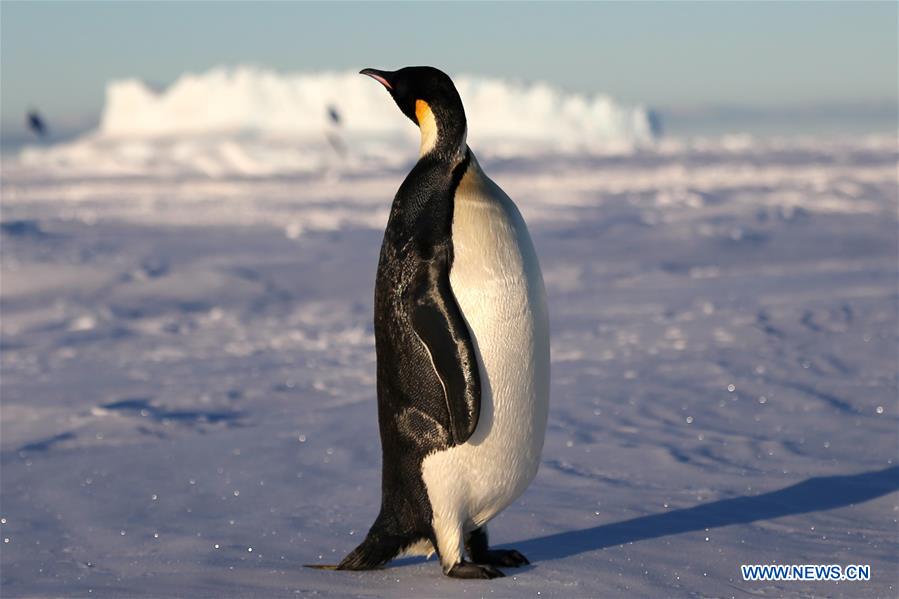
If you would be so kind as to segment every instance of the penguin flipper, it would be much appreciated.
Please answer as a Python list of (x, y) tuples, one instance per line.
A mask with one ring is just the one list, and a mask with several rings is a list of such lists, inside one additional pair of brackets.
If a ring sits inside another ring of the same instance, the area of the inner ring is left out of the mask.
[(476, 429), (480, 410), (481, 390), (477, 359), (472, 338), (451, 288), (449, 278), (450, 259), (448, 250), (436, 252), (434, 259), (423, 264), (408, 290), (408, 297), (412, 327), (429, 352), (437, 375), (443, 387), (446, 401), (446, 415), (432, 414), (438, 422), (446, 423), (452, 445), (459, 445), (468, 440)]

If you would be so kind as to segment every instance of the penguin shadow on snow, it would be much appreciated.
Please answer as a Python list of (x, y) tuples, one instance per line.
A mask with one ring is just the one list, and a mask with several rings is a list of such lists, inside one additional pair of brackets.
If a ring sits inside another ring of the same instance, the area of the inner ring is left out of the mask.
[(899, 467), (893, 466), (885, 469), (857, 474), (811, 478), (780, 490), (754, 496), (746, 496), (722, 500), (682, 509), (579, 530), (557, 533), (512, 544), (535, 562), (558, 559), (633, 542), (648, 540), (684, 533), (839, 508), (865, 502), (899, 490)]

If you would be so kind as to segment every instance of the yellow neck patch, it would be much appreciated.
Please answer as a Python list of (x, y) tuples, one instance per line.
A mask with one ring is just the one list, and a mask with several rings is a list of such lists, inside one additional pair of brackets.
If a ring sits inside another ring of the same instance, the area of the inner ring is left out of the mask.
[(431, 151), (437, 143), (438, 131), (436, 120), (427, 102), (420, 100), (416, 100), (415, 109), (416, 118), (420, 128), (421, 136), (420, 157)]

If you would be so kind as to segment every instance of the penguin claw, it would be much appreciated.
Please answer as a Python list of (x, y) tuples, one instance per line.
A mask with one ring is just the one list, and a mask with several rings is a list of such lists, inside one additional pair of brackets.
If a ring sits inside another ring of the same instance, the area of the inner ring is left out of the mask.
[(502, 572), (492, 565), (486, 564), (477, 564), (470, 562), (463, 561), (454, 565), (446, 574), (450, 577), (466, 579), (492, 579), (506, 576)]

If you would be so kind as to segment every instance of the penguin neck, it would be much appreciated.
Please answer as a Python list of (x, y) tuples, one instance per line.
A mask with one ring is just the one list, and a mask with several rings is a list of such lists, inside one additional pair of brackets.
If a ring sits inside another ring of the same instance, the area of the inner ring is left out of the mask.
[(439, 124), (437, 117), (426, 102), (419, 100), (416, 103), (416, 116), (421, 134), (420, 153), (419, 157), (432, 156), (444, 159), (448, 159), (455, 162), (464, 157), (466, 147), (467, 129), (464, 114), (461, 119), (454, 119), (449, 123)]

